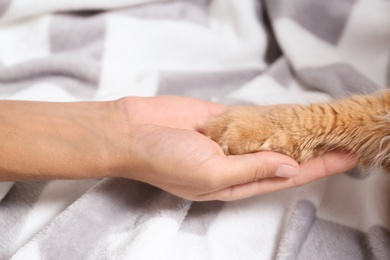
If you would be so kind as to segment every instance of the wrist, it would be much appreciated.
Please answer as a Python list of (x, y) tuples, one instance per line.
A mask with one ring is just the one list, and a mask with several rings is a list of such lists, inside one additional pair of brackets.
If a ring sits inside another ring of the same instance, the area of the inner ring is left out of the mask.
[(147, 119), (142, 117), (141, 112), (146, 108), (144, 100), (150, 98), (134, 97), (125, 97), (112, 102), (107, 102), (104, 104), (106, 112), (110, 114), (110, 124), (106, 124), (104, 134), (106, 136), (105, 141), (105, 154), (102, 167), (104, 177), (123, 177), (140, 180), (137, 177), (138, 173), (143, 167), (140, 158), (140, 151), (143, 147), (141, 137), (142, 133), (141, 129)]

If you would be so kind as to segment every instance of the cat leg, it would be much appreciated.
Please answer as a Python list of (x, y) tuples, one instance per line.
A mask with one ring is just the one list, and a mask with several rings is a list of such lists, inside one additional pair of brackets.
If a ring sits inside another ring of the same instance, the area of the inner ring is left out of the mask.
[(210, 122), (206, 128), (206, 135), (219, 144), (226, 154), (241, 154), (262, 151), (273, 151), (288, 155), (299, 162), (304, 162), (312, 158), (334, 150), (354, 153), (359, 158), (363, 167), (381, 167), (390, 173), (390, 122), (389, 118), (390, 104), (390, 92), (384, 92), (379, 95), (356, 96), (346, 99), (320, 104), (285, 106), (276, 106), (270, 109), (262, 109), (262, 107), (240, 107), (232, 108), (226, 113)]

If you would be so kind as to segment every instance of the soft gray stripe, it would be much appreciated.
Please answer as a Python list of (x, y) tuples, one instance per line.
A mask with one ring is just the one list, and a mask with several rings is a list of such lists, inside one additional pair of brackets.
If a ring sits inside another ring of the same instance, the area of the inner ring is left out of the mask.
[(0, 90), (3, 95), (9, 95), (23, 89), (27, 86), (39, 82), (51, 82), (62, 87), (66, 90), (84, 95), (91, 95), (91, 92), (96, 90), (98, 84), (100, 73), (100, 63), (97, 56), (101, 53), (101, 45), (95, 46), (90, 46), (81, 52), (70, 52), (54, 55), (44, 59), (30, 61), (22, 63), (9, 67), (4, 67), (0, 68)]
[(65, 13), (54, 15), (51, 22), (50, 35), (50, 43), (51, 51), (54, 55), (42, 62), (42, 66), (39, 72), (33, 76), (29, 75), (29, 80), (24, 81), (30, 83), (38, 81), (50, 82), (63, 87), (67, 91), (75, 96), (89, 99), (94, 94), (99, 83), (101, 71), (101, 59), (104, 47), (105, 27), (105, 12), (91, 12), (83, 11), (81, 12)]
[[(103, 13), (78, 12), (78, 13), (62, 14), (54, 15), (51, 24), (50, 33), (51, 51), (55, 53), (57, 52), (73, 50), (80, 50), (86, 48), (91, 45), (96, 45), (96, 42), (102, 43), (105, 36), (105, 21)], [(99, 57), (102, 55), (99, 52)]]
[(180, 232), (181, 231), (202, 236), (206, 236), (209, 229), (213, 222), (217, 219), (218, 215), (223, 209), (225, 202), (217, 201), (211, 201), (209, 202), (193, 202), (180, 228)]
[(271, 65), (271, 67), (265, 73), (274, 79), (281, 85), (287, 87), (293, 78), (292, 72), (289, 65), (287, 60), (285, 57), (281, 57)]
[(299, 256), (296, 258), (297, 260), (312, 259), (325, 260), (332, 259), (355, 260), (360, 260), (373, 259), (372, 249), (368, 246), (366, 234), (352, 228), (328, 221), (316, 219), (312, 227), (301, 248)]
[(57, 55), (44, 59), (25, 62), (9, 67), (3, 67), (0, 71), (0, 84), (2, 85), (6, 83), (35, 79), (36, 78), (43, 79), (50, 76), (61, 76), (73, 78), (94, 84), (96, 84), (98, 79), (100, 66), (97, 64), (96, 60), (83, 53), (67, 53), (63, 55)]
[[(163, 209), (169, 211), (175, 212), (186, 211), (185, 205), (189, 202), (168, 194), (159, 189), (146, 184), (126, 179), (105, 179), (66, 209), (53, 220), (48, 227), (44, 229), (39, 233), (34, 238), (39, 244), (42, 259), (56, 259), (60, 256), (63, 259), (88, 259), (91, 255), (100, 256), (105, 256), (109, 259), (115, 258), (115, 256), (110, 256), (106, 246), (110, 243), (107, 239), (118, 234), (126, 235), (128, 238), (126, 243), (130, 243), (132, 237), (136, 231), (143, 228), (144, 223), (147, 223), (148, 219), (154, 216)], [(118, 249), (115, 254), (121, 255), (120, 250), (129, 245), (114, 244)]]
[(1, 0), (0, 3), (0, 17), (5, 14), (5, 13), (9, 7), (11, 2), (13, 1), (11, 0)]
[(289, 219), (288, 225), (284, 229), (284, 233), (279, 246), (277, 254), (276, 259), (281, 260), (285, 260), (296, 259), (299, 254), (302, 245), (311, 229), (316, 217), (316, 210), (315, 206), (311, 203), (307, 201), (299, 201), (296, 207), (292, 213)]
[(280, 57), (281, 57), (282, 53), (274, 32), (273, 30), (271, 21), (270, 16), (267, 9), (266, 2), (265, 0), (261, 0), (261, 6), (259, 12), (260, 12), (259, 16), (259, 20), (261, 24), (263, 24), (265, 32), (267, 36), (267, 48), (266, 50), (264, 60), (268, 63), (266, 64), (271, 64)]
[(175, 95), (188, 96), (198, 98), (207, 99), (220, 98), (226, 95), (232, 91), (240, 87), (251, 80), (255, 77), (260, 74), (260, 71), (237, 71), (215, 72), (195, 72), (191, 73), (175, 72), (166, 72), (161, 74), (158, 95), (172, 94)]
[[(384, 257), (389, 255), (389, 249), (386, 243), (389, 241), (389, 232), (381, 227), (374, 226), (367, 234), (349, 227), (329, 221), (318, 219), (315, 214), (316, 208), (311, 202), (304, 200), (299, 201), (290, 218), (277, 252), (277, 259), (282, 260), (286, 260), (295, 259), (299, 260), (314, 259), (322, 260), (331, 259), (356, 260), (375, 259), (389, 259)], [(374, 259), (374, 255), (380, 257)], [(370, 242), (375, 245), (371, 247)]]
[(375, 257), (375, 259), (381, 260), (390, 259), (390, 232), (384, 228), (379, 226), (373, 226), (368, 230), (369, 246), (374, 250), (372, 250)]
[(59, 14), (53, 16), (50, 33), (50, 43), (52, 55), (42, 59), (31, 60), (7, 67), (0, 67), (0, 87), (3, 98), (12, 95), (30, 85), (41, 82), (46, 82), (61, 86), (65, 90), (76, 96), (87, 98), (93, 95), (98, 85), (101, 71), (100, 64), (103, 50), (104, 34), (104, 17), (101, 15), (93, 15), (82, 13), (78, 13), (73, 15), (67, 14)]
[(267, 6), (271, 16), (274, 20), (280, 17), (288, 17), (298, 23), (314, 35), (332, 44), (337, 44), (342, 35), (344, 29), (347, 23), (350, 14), (355, 4), (356, 0), (328, 0), (324, 1), (320, 0), (312, 1), (314, 0), (291, 0), (287, 1), (281, 0), (266, 0)]
[(297, 76), (307, 85), (313, 89), (328, 93), (334, 97), (340, 98), (348, 96), (352, 94), (366, 94), (374, 92), (382, 88), (361, 74), (351, 66), (347, 64), (337, 64), (319, 68), (305, 69), (297, 71)]
[(23, 226), (24, 221), (28, 215), (28, 213), (39, 197), (42, 191), (48, 182), (44, 181), (32, 181), (30, 182), (19, 182), (15, 183), (8, 193), (0, 203), (0, 259), (8, 259), (15, 252), (9, 252), (13, 247), (13, 243), (18, 236), (20, 231)]

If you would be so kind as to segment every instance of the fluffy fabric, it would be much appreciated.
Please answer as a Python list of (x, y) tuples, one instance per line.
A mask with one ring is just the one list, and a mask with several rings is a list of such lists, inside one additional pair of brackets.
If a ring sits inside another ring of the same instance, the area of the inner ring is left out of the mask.
[[(229, 104), (307, 103), (325, 101), (332, 97), (344, 97), (354, 93), (374, 92), (389, 84), (390, 50), (390, 2), (378, 0), (365, 1), (345, 0), (272, 0), (266, 1), (244, 0), (190, 0), (180, 1), (148, 0), (86, 0), (82, 1), (48, 0), (3, 0), (0, 5), (0, 98), (55, 101), (110, 100), (127, 95), (144, 96), (167, 94), (191, 96)], [(0, 184), (0, 259), (282, 259), (390, 259), (390, 227), (390, 178), (374, 173), (362, 179), (356, 171), (329, 178), (292, 190), (285, 190), (230, 203), (216, 202), (196, 203), (180, 199), (143, 183), (122, 179), (4, 183)]]

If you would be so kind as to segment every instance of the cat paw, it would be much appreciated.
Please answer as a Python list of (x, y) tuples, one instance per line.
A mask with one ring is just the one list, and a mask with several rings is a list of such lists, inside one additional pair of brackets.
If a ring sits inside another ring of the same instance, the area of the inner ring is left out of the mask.
[(261, 151), (274, 150), (281, 150), (279, 147), (273, 144), (273, 137), (276, 130), (274, 125), (267, 121), (265, 115), (267, 112), (258, 107), (237, 107), (232, 109), (208, 123), (206, 127), (206, 135), (219, 144), (225, 154), (230, 155), (250, 153)]
[(226, 113), (208, 123), (206, 130), (206, 135), (219, 144), (226, 155), (234, 155), (251, 153), (263, 151), (268, 151), (277, 152), (291, 157), (299, 162), (304, 162), (319, 154), (315, 147), (312, 147), (305, 142), (307, 138), (303, 127), (297, 127), (293, 117), (294, 106), (276, 106), (272, 107), (239, 107), (233, 108)]

